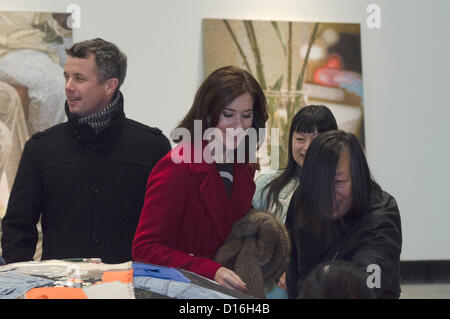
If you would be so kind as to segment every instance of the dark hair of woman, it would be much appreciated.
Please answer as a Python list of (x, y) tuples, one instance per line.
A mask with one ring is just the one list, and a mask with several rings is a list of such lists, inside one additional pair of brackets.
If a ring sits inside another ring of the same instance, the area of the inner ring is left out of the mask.
[(294, 132), (301, 133), (320, 133), (331, 130), (337, 130), (337, 124), (335, 118), (329, 108), (323, 105), (309, 105), (302, 108), (294, 117), (291, 123), (288, 142), (288, 160), (286, 168), (284, 168), (281, 174), (275, 178), (265, 186), (262, 193), (264, 193), (267, 189), (267, 197), (275, 208), (275, 214), (279, 215), (282, 210), (282, 206), (279, 200), (279, 195), (282, 189), (288, 184), (292, 177), (297, 175), (301, 169), (294, 159), (292, 152), (292, 141)]
[(313, 269), (302, 283), (301, 290), (298, 299), (371, 299), (375, 297), (373, 292), (367, 285), (367, 276), (362, 269), (358, 268), (349, 262), (337, 260), (335, 261), (325, 262), (320, 264)]
[(311, 143), (306, 154), (302, 171), (302, 179), (298, 190), (299, 194), (297, 221), (300, 228), (305, 227), (310, 231), (315, 239), (327, 245), (335, 239), (335, 224), (330, 217), (335, 196), (335, 176), (339, 159), (344, 152), (349, 151), (352, 192), (352, 205), (345, 218), (358, 219), (369, 211), (371, 196), (374, 192), (381, 194), (381, 188), (372, 178), (362, 147), (354, 134), (336, 130), (319, 134)]
[[(256, 80), (250, 73), (245, 70), (235, 66), (227, 66), (218, 69), (211, 73), (200, 86), (196, 94), (191, 108), (185, 117), (176, 128), (184, 128), (188, 129), (192, 137), (194, 137), (194, 120), (202, 120), (202, 135), (207, 128), (216, 127), (218, 123), (220, 115), (226, 106), (232, 103), (234, 99), (247, 92), (253, 97), (253, 113), (254, 117), (252, 127), (256, 129), (257, 139), (259, 142), (259, 128), (265, 128), (265, 124), (268, 118), (267, 107), (267, 101), (262, 89)], [(178, 139), (171, 137), (177, 143), (181, 142), (182, 138)]]

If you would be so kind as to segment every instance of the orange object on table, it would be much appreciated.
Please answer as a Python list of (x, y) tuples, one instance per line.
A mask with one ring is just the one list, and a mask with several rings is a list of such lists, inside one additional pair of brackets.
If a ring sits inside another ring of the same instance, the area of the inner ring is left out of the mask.
[(60, 287), (43, 287), (41, 288), (34, 288), (29, 290), (25, 295), (25, 299), (88, 299), (82, 288)]
[(132, 283), (133, 281), (133, 271), (131, 268), (130, 270), (120, 271), (105, 271), (102, 276), (102, 282), (110, 282), (119, 281), (126, 284), (128, 283)]

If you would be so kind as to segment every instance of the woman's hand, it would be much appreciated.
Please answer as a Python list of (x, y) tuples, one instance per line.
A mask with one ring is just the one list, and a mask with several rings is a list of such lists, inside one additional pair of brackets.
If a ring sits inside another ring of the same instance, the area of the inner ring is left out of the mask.
[(283, 272), (283, 273), (277, 281), (277, 285), (282, 289), (285, 290), (287, 289), (286, 284), (286, 272)]
[(224, 267), (220, 267), (217, 271), (215, 275), (214, 280), (224, 287), (245, 292), (246, 292), (247, 286), (242, 280), (236, 273), (229, 269)]

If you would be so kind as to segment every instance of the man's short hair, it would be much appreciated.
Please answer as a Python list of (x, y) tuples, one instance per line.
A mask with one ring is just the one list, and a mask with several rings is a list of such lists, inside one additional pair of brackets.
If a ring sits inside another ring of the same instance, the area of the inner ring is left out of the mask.
[(68, 56), (79, 58), (87, 58), (92, 54), (94, 54), (97, 68), (97, 74), (99, 82), (103, 83), (107, 80), (113, 78), (117, 78), (119, 82), (117, 89), (119, 89), (125, 78), (127, 66), (127, 58), (125, 54), (119, 50), (119, 49), (115, 44), (106, 41), (100, 38), (96, 38), (94, 39), (88, 40), (76, 43), (70, 48), (65, 50)]

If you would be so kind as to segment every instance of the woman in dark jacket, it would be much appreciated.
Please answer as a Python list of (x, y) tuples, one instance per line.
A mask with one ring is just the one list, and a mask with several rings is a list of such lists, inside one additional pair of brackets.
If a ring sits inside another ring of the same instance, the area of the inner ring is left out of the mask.
[(313, 140), (306, 154), (302, 174), (302, 182), (294, 194), (289, 206), (286, 222), (293, 245), (290, 263), (287, 273), (288, 298), (297, 298), (301, 293), (302, 283), (308, 274), (320, 263), (333, 260), (342, 260), (350, 262), (365, 272), (367, 276), (367, 284), (378, 298), (400, 298), (400, 273), (399, 266), (402, 241), (400, 215), (395, 199), (383, 190), (372, 178), (362, 149), (357, 139), (353, 134), (340, 131), (331, 131), (321, 134)]
[[(324, 105), (308, 105), (299, 110), (292, 120), (289, 133), (288, 144), (288, 157), (287, 166), (282, 170), (263, 173), (255, 180), (256, 188), (252, 203), (254, 208), (265, 210), (274, 214), (281, 222), (285, 223), (286, 215), (291, 198), (297, 188), (300, 181), (301, 170), (306, 152), (312, 140), (319, 134), (326, 131), (337, 129), (336, 119), (330, 109)], [(286, 276), (285, 273), (275, 282), (266, 283), (267, 297), (278, 299), (287, 297), (286, 288)]]

